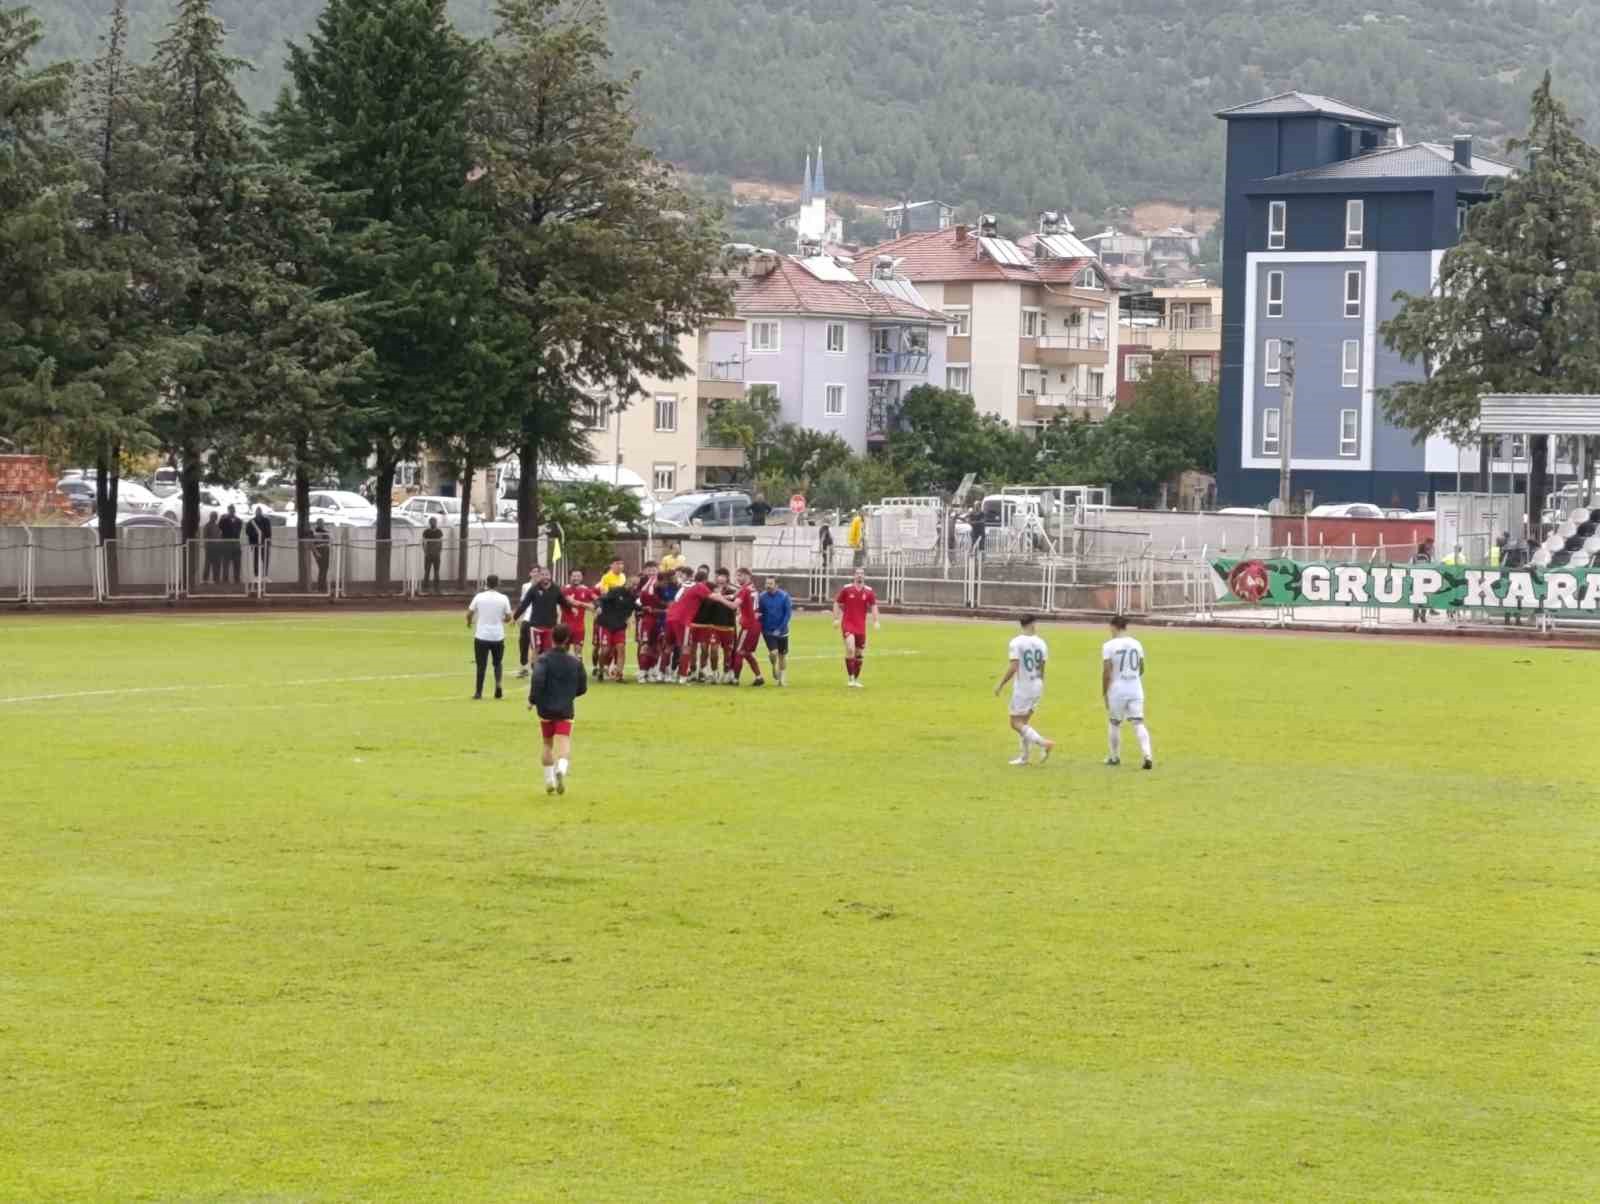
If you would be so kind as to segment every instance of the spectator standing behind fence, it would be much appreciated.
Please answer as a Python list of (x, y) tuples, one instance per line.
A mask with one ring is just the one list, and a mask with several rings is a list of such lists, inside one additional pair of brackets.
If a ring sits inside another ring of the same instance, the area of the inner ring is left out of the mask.
[(442, 554), (443, 531), (439, 528), (437, 518), (430, 516), (427, 527), (422, 533), (424, 566), (423, 571), (422, 588), (426, 589), (431, 578), (436, 593), (440, 588), (440, 577)]
[(486, 589), (474, 596), (467, 610), (467, 624), (474, 629), (475, 688), (473, 700), (481, 700), (487, 667), (491, 657), (494, 665), (495, 698), (501, 700), (505, 635), (504, 624), (512, 614), (511, 602), (498, 590), (499, 580), (497, 575), (491, 574), (486, 577)]
[[(1431, 564), (1434, 560), (1434, 541), (1430, 538), (1424, 538), (1419, 544), (1415, 553), (1412, 558), (1412, 564)], [(1413, 608), (1412, 621), (1426, 623), (1429, 618), (1429, 609), (1426, 605)]]
[(834, 542), (830, 527), (827, 523), (823, 523), (820, 527), (818, 544), (824, 572), (830, 572)]
[(221, 581), (222, 574), (220, 563), (222, 549), (217, 513), (213, 510), (207, 520), (202, 533), (204, 560), (203, 582)]
[(762, 493), (758, 491), (751, 503), (750, 512), (752, 525), (759, 526), (766, 525), (768, 516), (772, 509), (771, 504), (766, 501)]
[(262, 507), (257, 505), (254, 515), (246, 525), (246, 534), (252, 548), (253, 574), (259, 578), (268, 576), (270, 572), (270, 559), (272, 532), (271, 522)]
[(239, 582), (242, 560), (242, 549), (238, 543), (244, 528), (243, 521), (236, 515), (234, 507), (230, 505), (219, 522), (218, 527), (222, 542), (219, 548), (219, 580), (230, 580), (235, 583)]
[(327, 585), (327, 577), (330, 555), (331, 537), (323, 519), (319, 518), (315, 521), (311, 532), (312, 546), (312, 555), (317, 567), (318, 576), (316, 588), (318, 592), (325, 592)]
[(971, 552), (976, 555), (984, 551), (987, 525), (986, 518), (981, 506), (976, 506), (969, 514), (969, 541)]
[(852, 517), (848, 529), (848, 543), (852, 550), (852, 567), (861, 567), (865, 564), (866, 552), (866, 540), (864, 518), (860, 512), (855, 512)]

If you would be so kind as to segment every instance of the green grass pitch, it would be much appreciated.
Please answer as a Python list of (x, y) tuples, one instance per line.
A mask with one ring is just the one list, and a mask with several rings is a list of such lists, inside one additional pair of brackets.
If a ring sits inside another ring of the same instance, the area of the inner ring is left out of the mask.
[(1039, 727), (1060, 744), (1047, 768), (1014, 769), (1003, 703), (991, 696), (1012, 626), (885, 618), (859, 691), (845, 691), (836, 637), (821, 617), (797, 623), (791, 689), (602, 686), (581, 703), (569, 794), (546, 798), (521, 682), (505, 703), (470, 702), (470, 637), (458, 613), (316, 614), (240, 619), (194, 615), (0, 619), (0, 1200), (217, 1201), (1579, 1200), (1600, 1198), (1600, 659), (1559, 648), (1144, 630), (1157, 772), (1105, 768), (1096, 628), (1042, 625), (1053, 655)]

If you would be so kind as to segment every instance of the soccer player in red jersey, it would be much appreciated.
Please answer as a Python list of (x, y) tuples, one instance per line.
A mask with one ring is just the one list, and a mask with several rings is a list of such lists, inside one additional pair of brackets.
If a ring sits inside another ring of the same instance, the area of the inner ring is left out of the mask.
[(757, 609), (758, 592), (749, 569), (742, 567), (738, 570), (738, 590), (736, 596), (738, 615), (739, 639), (732, 656), (732, 670), (734, 682), (737, 686), (745, 662), (749, 664), (754, 675), (753, 686), (764, 686), (765, 682), (760, 666), (755, 654), (761, 637), (761, 624)]
[(736, 594), (728, 569), (722, 568), (716, 571), (715, 597), (728, 604), (714, 611), (710, 628), (712, 668), (711, 680), (730, 685), (738, 684), (734, 663), (736, 643)]
[(644, 564), (636, 589), (639, 609), (636, 627), (636, 658), (641, 682), (654, 679), (660, 633), (661, 615), (659, 610), (661, 602), (656, 561), (648, 561)]
[(586, 634), (585, 629), (587, 611), (593, 608), (594, 603), (598, 596), (596, 591), (584, 585), (583, 573), (574, 569), (569, 576), (569, 583), (563, 591), (561, 610), (562, 622), (568, 627), (570, 635), (570, 653), (582, 661)]
[(874, 591), (865, 584), (864, 569), (858, 568), (854, 572), (852, 582), (843, 587), (836, 596), (833, 612), (834, 621), (840, 628), (843, 637), (848, 688), (863, 688), (860, 678), (866, 641), (866, 619), (871, 616), (875, 631), (880, 625), (878, 606)]
[(668, 608), (666, 623), (668, 645), (680, 650), (677, 680), (679, 684), (688, 684), (693, 667), (694, 646), (690, 638), (690, 629), (704, 600), (712, 595), (708, 572), (703, 568), (698, 570), (692, 583), (682, 586)]

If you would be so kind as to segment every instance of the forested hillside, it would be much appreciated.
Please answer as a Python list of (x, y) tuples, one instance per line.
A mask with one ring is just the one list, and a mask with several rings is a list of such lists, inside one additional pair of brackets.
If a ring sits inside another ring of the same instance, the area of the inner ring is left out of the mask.
[[(1559, 89), (1581, 116), (1600, 117), (1600, 6), (1580, 0), (1326, 0), (1124, 0), (1113, 6), (1068, 0), (612, 0), (611, 37), (619, 68), (638, 69), (645, 132), (664, 156), (702, 173), (795, 180), (807, 144), (826, 144), (830, 186), (876, 194), (933, 195), (1017, 214), (1050, 204), (1085, 213), (1151, 196), (1213, 204), (1219, 196), (1221, 131), (1213, 110), (1293, 86), (1339, 96), (1402, 117), (1410, 139), (1467, 131), (1494, 138), (1520, 128), (1538, 71), (1553, 65)], [(218, 0), (236, 52), (259, 66), (246, 91), (257, 105), (269, 103), (280, 84), (283, 41), (303, 35), (322, 0)], [(36, 6), (50, 27), (49, 51), (60, 58), (92, 55), (104, 0), (44, 0)], [(166, 14), (167, 0), (132, 0), (136, 42), (146, 44)], [(487, 32), (493, 0), (454, 0), (463, 30)]]

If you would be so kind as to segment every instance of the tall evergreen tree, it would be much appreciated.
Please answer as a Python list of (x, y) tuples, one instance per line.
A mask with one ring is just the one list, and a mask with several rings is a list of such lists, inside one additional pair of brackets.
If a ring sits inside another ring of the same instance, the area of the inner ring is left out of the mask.
[(477, 162), (472, 175), (495, 224), (488, 251), (498, 275), (501, 303), (517, 324), (510, 340), (512, 437), (521, 462), (518, 514), (524, 571), (539, 527), (537, 483), (541, 462), (570, 462), (588, 454), (582, 414), (598, 399), (630, 399), (640, 392), (643, 375), (671, 377), (693, 370), (679, 350), (679, 340), (728, 307), (728, 295), (714, 273), (720, 254), (715, 217), (676, 185), (669, 169), (638, 144), (631, 79), (610, 73), (603, 8), (596, 4), (571, 10), (556, 0), (500, 0), (496, 41), (487, 53), (472, 118)]
[(449, 23), (444, 0), (330, 0), (305, 44), (289, 48), (293, 92), (278, 106), (277, 123), (284, 150), (302, 162), (326, 190), (336, 219), (329, 266), (339, 293), (356, 298), (354, 322), (374, 355), (372, 372), (355, 398), (375, 461), (379, 579), (388, 578), (391, 499), (396, 467), (441, 435), (442, 417), (473, 406), (481, 392), (476, 354), (487, 325), (476, 321), (491, 294), (492, 275), (479, 260), (481, 233), (464, 194), (469, 166), (466, 126), (473, 51)]
[(60, 400), (53, 382), (54, 365), (46, 345), (53, 324), (61, 318), (67, 241), (70, 233), (70, 170), (67, 156), (51, 136), (51, 126), (67, 104), (72, 74), (64, 65), (35, 70), (28, 64), (42, 37), (41, 25), (27, 9), (0, 8), (0, 422), (12, 438), (47, 453), (65, 450), (52, 416)]
[[(1404, 309), (1381, 329), (1387, 345), (1427, 368), (1426, 378), (1393, 386), (1382, 398), (1389, 419), (1415, 432), (1417, 440), (1439, 433), (1465, 444), (1473, 440), (1480, 396), (1487, 392), (1538, 393), (1600, 391), (1600, 153), (1583, 141), (1547, 73), (1533, 95), (1530, 129), (1519, 144), (1530, 152), (1528, 169), (1508, 179), (1495, 196), (1471, 211), (1464, 239), (1443, 257), (1437, 290), (1428, 296), (1402, 295)], [(1536, 524), (1548, 486), (1548, 438), (1531, 439), (1530, 512)]]

